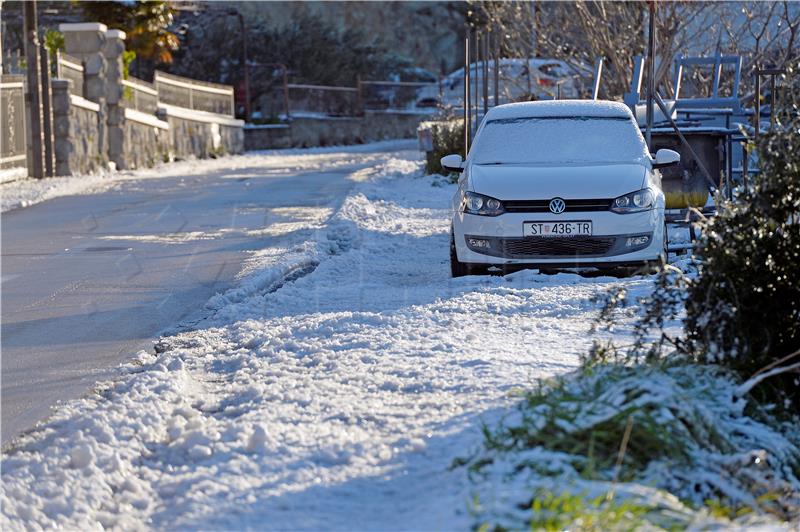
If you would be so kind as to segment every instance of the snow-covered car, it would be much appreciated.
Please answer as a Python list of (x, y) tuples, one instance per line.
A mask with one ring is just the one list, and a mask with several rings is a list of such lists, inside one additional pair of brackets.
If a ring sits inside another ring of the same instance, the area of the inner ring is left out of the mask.
[[(520, 59), (501, 59), (499, 66), (499, 103), (505, 103), (535, 99), (552, 99), (557, 95), (560, 84), (562, 98), (579, 98), (579, 89), (578, 78), (586, 73), (573, 68), (563, 61), (552, 59), (533, 58), (528, 60)], [(425, 87), (418, 92), (416, 107), (435, 107), (441, 105), (462, 107), (464, 95), (464, 68), (460, 68), (443, 78), (440, 86)], [(471, 88), (473, 95), (476, 88), (483, 95), (483, 61), (470, 64)], [(494, 60), (490, 60), (488, 64), (489, 74), (489, 84), (488, 91), (490, 100), (494, 102)]]
[(681, 157), (676, 151), (661, 149), (653, 159), (628, 106), (617, 102), (581, 100), (558, 100), (509, 104), (492, 108), (481, 123), (466, 160), (455, 154), (444, 156), (440, 162), (446, 171), (460, 172), (457, 191), (452, 200), (451, 265), (453, 277), (479, 273), (493, 266), (503, 269), (514, 267), (632, 267), (656, 261), (666, 256), (664, 201), (658, 168), (677, 164)]

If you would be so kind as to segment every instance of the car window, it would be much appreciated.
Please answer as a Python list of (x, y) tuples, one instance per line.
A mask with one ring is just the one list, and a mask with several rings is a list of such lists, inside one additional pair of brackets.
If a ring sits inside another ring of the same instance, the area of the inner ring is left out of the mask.
[(514, 77), (519, 75), (519, 68), (513, 66), (501, 65), (500, 70), (500, 77), (504, 78), (509, 78)]
[(552, 63), (550, 64), (545, 64), (538, 67), (539, 71), (548, 76), (556, 77), (560, 77), (564, 75), (564, 73), (561, 65), (557, 63)]
[(577, 117), (491, 119), (478, 134), (470, 154), (475, 164), (522, 164), (639, 162), (647, 157), (646, 145), (639, 129), (631, 118)]

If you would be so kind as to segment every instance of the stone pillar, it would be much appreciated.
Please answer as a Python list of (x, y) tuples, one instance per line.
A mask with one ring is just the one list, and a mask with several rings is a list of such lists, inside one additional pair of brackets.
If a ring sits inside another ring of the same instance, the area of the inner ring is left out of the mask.
[(108, 158), (115, 164), (117, 169), (125, 169), (129, 166), (126, 161), (124, 140), (125, 112), (122, 102), (124, 96), (123, 75), (123, 54), (125, 50), (125, 42), (126, 34), (120, 30), (107, 30), (105, 37), (105, 42), (102, 49), (106, 62), (106, 95), (108, 138)]
[(86, 99), (96, 103), (101, 107), (98, 116), (97, 154), (100, 154), (102, 166), (106, 166), (108, 153), (107, 142), (106, 72), (107, 62), (102, 52), (106, 39), (107, 27), (100, 23), (72, 23), (68, 24), (59, 24), (59, 30), (64, 34), (65, 44), (65, 52), (81, 60), (84, 68), (84, 83), (83, 92)]
[(72, 82), (70, 80), (55, 79), (51, 82), (54, 140), (55, 162), (55, 175), (60, 176), (65, 176), (72, 175), (72, 169), (70, 165), (70, 156), (73, 150), (72, 141), (70, 137), (70, 86)]

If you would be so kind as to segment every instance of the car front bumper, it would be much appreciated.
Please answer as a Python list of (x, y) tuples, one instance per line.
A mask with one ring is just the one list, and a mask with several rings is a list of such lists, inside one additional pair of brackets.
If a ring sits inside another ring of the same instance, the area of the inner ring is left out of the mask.
[[(457, 212), (453, 220), (454, 238), (458, 260), (465, 263), (489, 265), (598, 266), (629, 265), (658, 260), (663, 249), (664, 229), (663, 209), (653, 209), (639, 213), (619, 214), (608, 211), (598, 212), (582, 212), (556, 215), (549, 213), (506, 213), (496, 217), (479, 216)], [(523, 222), (555, 222), (559, 221), (592, 221), (592, 237), (537, 238), (533, 237), (523, 237)], [(646, 243), (641, 243), (641, 237), (648, 237)]]

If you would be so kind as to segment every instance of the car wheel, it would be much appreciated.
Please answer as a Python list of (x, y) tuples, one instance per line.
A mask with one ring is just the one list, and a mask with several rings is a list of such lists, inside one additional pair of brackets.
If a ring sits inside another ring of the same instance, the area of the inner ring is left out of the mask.
[(666, 222), (664, 225), (663, 242), (663, 246), (662, 253), (663, 263), (665, 264), (669, 262), (669, 247), (668, 228)]
[(466, 264), (458, 261), (456, 250), (453, 230), (451, 227), (450, 238), (450, 258), (451, 274), (453, 278), (470, 275), (473, 273), (471, 268)]

